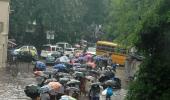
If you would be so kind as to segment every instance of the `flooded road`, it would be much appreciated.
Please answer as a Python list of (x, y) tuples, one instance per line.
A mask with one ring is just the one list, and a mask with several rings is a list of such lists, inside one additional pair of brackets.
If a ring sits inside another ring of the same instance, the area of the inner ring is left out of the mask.
[[(11, 65), (6, 68), (1, 68), (0, 71), (0, 100), (32, 100), (26, 96), (24, 92), (24, 87), (31, 84), (36, 84), (36, 81), (34, 77), (32, 69), (33, 69), (33, 65), (30, 63), (16, 63), (18, 64)], [(124, 79), (125, 79), (124, 74), (124, 67), (121, 67), (117, 69), (117, 71), (116, 76), (120, 78), (122, 82), (122, 89), (117, 91), (115, 91), (115, 95), (113, 97), (112, 95), (112, 100), (123, 100), (126, 94), (126, 90), (125, 90), (127, 86)], [(105, 100), (105, 96), (102, 96), (101, 94), (100, 100)], [(81, 100), (88, 100), (87, 98), (82, 97), (83, 99)]]
[(16, 64), (11, 65), (6, 68), (1, 68), (0, 71), (0, 100), (30, 100), (30, 98), (26, 97), (25, 93), (24, 92), (24, 87), (27, 85), (36, 83), (36, 81), (32, 73), (32, 67), (34, 66), (29, 63), (18, 63)]

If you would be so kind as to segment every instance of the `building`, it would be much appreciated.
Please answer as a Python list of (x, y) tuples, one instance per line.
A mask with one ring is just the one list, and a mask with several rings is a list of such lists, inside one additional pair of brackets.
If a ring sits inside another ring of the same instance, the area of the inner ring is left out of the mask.
[(9, 23), (9, 0), (0, 0), (0, 67), (4, 67), (6, 66), (7, 58), (7, 49), (8, 37)]

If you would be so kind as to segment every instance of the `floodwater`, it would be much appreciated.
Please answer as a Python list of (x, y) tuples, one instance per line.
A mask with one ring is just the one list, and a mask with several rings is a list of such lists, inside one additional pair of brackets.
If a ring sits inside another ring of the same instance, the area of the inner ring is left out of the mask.
[(36, 81), (32, 73), (32, 69), (33, 65), (30, 63), (15, 63), (17, 64), (8, 65), (7, 68), (1, 68), (0, 71), (0, 100), (29, 100), (31, 99), (27, 97), (24, 92), (24, 87), (27, 85), (32, 84), (36, 84)]
[[(33, 69), (33, 65), (30, 63), (17, 63), (15, 64), (9, 65), (5, 68), (1, 68), (0, 71), (0, 100), (32, 100), (26, 96), (24, 92), (24, 87), (31, 84), (36, 84), (36, 81), (34, 77), (32, 69)], [(120, 78), (122, 82), (122, 89), (115, 91), (115, 95), (113, 97), (112, 95), (112, 100), (123, 100), (126, 95), (126, 89), (127, 85), (125, 81), (124, 69), (125, 68), (121, 67), (117, 69), (117, 71), (116, 76)], [(101, 94), (101, 100), (105, 100), (105, 96), (102, 96)], [(86, 100), (88, 99), (82, 98), (82, 100)]]

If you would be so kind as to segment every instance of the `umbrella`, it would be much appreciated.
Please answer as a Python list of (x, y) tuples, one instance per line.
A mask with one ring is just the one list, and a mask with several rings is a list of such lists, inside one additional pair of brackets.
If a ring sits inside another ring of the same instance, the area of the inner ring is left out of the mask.
[(55, 69), (65, 69), (67, 67), (63, 64), (57, 64), (52, 67)]
[(104, 82), (110, 79), (108, 76), (102, 76), (99, 78), (99, 82)]
[(64, 95), (60, 97), (62, 98), (59, 100), (78, 100), (70, 96)]
[(79, 63), (73, 63), (73, 66), (81, 66), (81, 64)]
[(58, 82), (49, 82), (48, 85), (50, 88), (56, 91), (59, 90), (62, 85)]
[(45, 63), (40, 61), (37, 61), (36, 64), (36, 68), (38, 68), (45, 69), (46, 67)]
[(46, 93), (52, 90), (52, 89), (49, 85), (45, 85), (40, 88), (40, 93)]
[(88, 64), (82, 64), (82, 65), (80, 66), (84, 68), (88, 66)]
[(70, 61), (68, 57), (67, 56), (63, 56), (57, 59), (61, 62), (68, 63)]
[(93, 62), (87, 62), (86, 64), (91, 67), (94, 68), (96, 67), (96, 64)]
[(43, 71), (35, 71), (34, 74), (36, 76), (40, 76), (46, 78), (50, 77), (46, 74), (45, 75)]
[(90, 54), (86, 54), (85, 57), (87, 59), (91, 59), (93, 56)]
[(88, 72), (94, 74), (98, 75), (100, 73), (95, 70), (91, 70)]
[(64, 84), (65, 83), (66, 83), (71, 79), (67, 78), (63, 77), (65, 78), (59, 78), (59, 82)]
[(72, 75), (79, 77), (84, 77), (84, 73), (80, 72), (76, 72)]
[(55, 78), (61, 78), (66, 77), (71, 75), (67, 73), (62, 73), (60, 72), (54, 75)]
[(75, 71), (84, 72), (88, 71), (87, 70), (86, 68), (76, 68)]
[(56, 82), (58, 81), (54, 78), (50, 79), (45, 79), (47, 80), (43, 83), (55, 82)]
[(77, 59), (80, 61), (85, 61), (87, 59), (85, 57), (81, 57), (81, 56)]
[(116, 81), (112, 80), (107, 80), (104, 84), (111, 86), (115, 86), (116, 85)]
[(43, 72), (41, 71), (36, 71), (35, 70), (34, 75), (38, 76), (42, 76), (43, 74)]
[(92, 76), (86, 76), (85, 78), (89, 80), (93, 80), (96, 79)]
[(68, 91), (80, 91), (78, 88), (74, 87), (69, 87), (65, 89)]
[(98, 61), (102, 61), (100, 60), (104, 59), (100, 56), (96, 56), (95, 55), (94, 60)]
[(105, 73), (104, 71), (104, 75), (109, 77), (110, 78), (116, 77), (115, 76), (115, 74), (111, 71), (106, 71)]
[(69, 81), (68, 80), (67, 85), (74, 84), (80, 84), (80, 81), (73, 79)]

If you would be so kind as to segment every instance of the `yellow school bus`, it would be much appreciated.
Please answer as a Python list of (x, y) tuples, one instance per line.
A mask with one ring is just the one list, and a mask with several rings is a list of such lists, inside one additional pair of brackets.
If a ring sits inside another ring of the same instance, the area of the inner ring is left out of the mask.
[(124, 65), (125, 64), (126, 56), (126, 50), (122, 48), (121, 47), (121, 46), (115, 43), (106, 41), (98, 41), (96, 44), (96, 55), (100, 55), (111, 54), (112, 59), (113, 63), (118, 63), (116, 64)]

